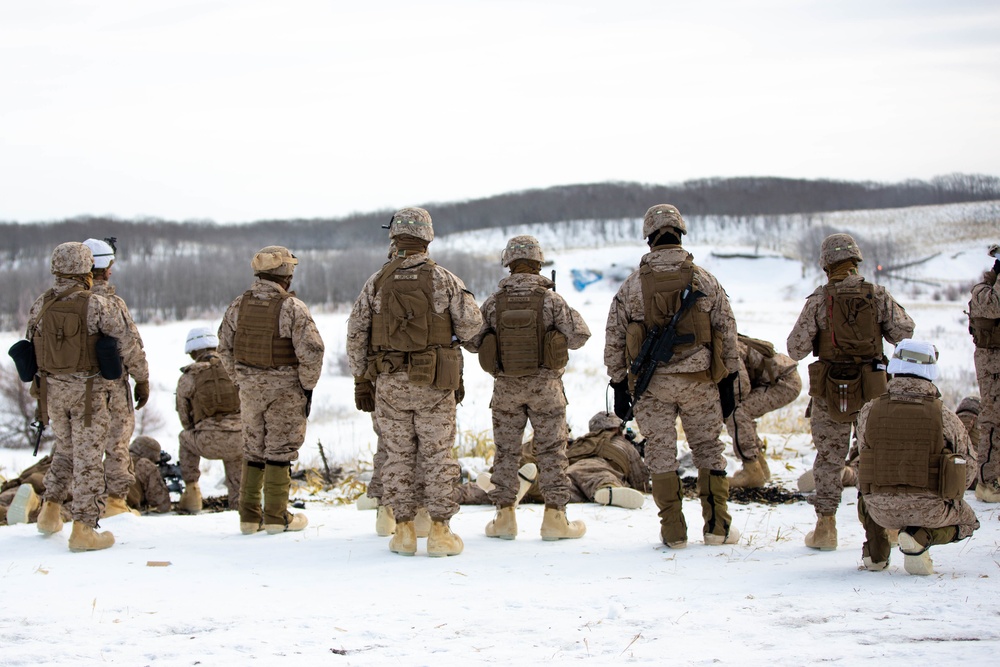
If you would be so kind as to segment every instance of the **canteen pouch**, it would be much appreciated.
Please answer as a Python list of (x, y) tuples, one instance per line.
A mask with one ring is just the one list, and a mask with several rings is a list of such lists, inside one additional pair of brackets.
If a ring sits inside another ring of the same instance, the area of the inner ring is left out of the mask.
[(431, 386), (434, 382), (437, 363), (437, 354), (435, 349), (428, 349), (420, 352), (410, 352), (409, 357), (408, 378), (411, 383), (416, 386)]
[(887, 392), (887, 375), (885, 371), (885, 365), (879, 362), (873, 362), (870, 364), (865, 364), (862, 369), (862, 384), (863, 398), (865, 402), (872, 400)]
[(496, 376), (498, 372), (498, 357), (497, 336), (493, 331), (484, 336), (478, 350), (478, 357), (481, 368), (492, 376)]
[(543, 343), (543, 357), (542, 366), (547, 369), (558, 370), (565, 368), (568, 363), (568, 342), (566, 336), (557, 330), (553, 329), (545, 333)]
[(106, 336), (101, 336), (97, 341), (95, 345), (95, 355), (100, 373), (103, 378), (109, 380), (116, 380), (121, 378), (123, 373), (122, 361), (118, 350), (117, 339)]
[(22, 382), (31, 382), (38, 371), (37, 361), (32, 341), (28, 340), (19, 340), (12, 345), (9, 349), (9, 356), (13, 359), (18, 375)]
[(461, 375), (462, 367), (461, 350), (457, 348), (438, 348), (436, 352), (436, 366), (433, 386), (438, 389), (457, 391), (461, 383)]
[(826, 398), (826, 381), (829, 370), (829, 365), (824, 361), (819, 360), (808, 364), (809, 386), (808, 396), (822, 398)]
[(939, 485), (939, 495), (946, 500), (957, 500), (963, 497), (967, 487), (966, 481), (967, 459), (964, 455), (948, 452), (940, 456)]

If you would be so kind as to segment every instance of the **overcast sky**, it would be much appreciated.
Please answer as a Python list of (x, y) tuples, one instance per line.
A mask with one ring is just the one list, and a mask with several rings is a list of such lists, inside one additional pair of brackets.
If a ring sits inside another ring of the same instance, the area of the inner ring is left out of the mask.
[(3, 0), (0, 14), (0, 220), (37, 221), (85, 214), (231, 221), (336, 215), (429, 202), (458, 200), (549, 185), (620, 180), (667, 184), (700, 177), (751, 175), (891, 181), (957, 172), (1000, 174), (1000, 2), (937, 0), (727, 0), (676, 2), (665, 0), (395, 1)]

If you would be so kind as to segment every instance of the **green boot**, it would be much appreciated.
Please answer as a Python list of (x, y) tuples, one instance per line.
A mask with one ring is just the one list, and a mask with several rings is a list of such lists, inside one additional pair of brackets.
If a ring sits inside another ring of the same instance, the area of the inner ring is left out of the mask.
[(682, 510), (683, 493), (681, 481), (677, 472), (652, 474), (652, 496), (658, 508), (661, 525), (661, 540), (667, 546), (674, 549), (680, 549), (687, 546), (687, 526)]
[(704, 469), (699, 469), (698, 482), (698, 490), (701, 503), (704, 522), (704, 541), (706, 545), (714, 545), (733, 544), (737, 543), (740, 537), (739, 531), (731, 526), (732, 520), (731, 516), (728, 512), (729, 481), (724, 470), (720, 471)]
[(304, 514), (292, 514), (287, 511), (288, 499), (290, 484), (290, 462), (269, 462), (265, 465), (264, 474), (264, 499), (263, 522), (264, 530), (269, 534), (276, 534), (288, 531), (302, 531), (309, 522)]
[(243, 460), (239, 508), (241, 533), (246, 534), (253, 534), (263, 529), (262, 498), (262, 490), (264, 479), (264, 463), (252, 462)]

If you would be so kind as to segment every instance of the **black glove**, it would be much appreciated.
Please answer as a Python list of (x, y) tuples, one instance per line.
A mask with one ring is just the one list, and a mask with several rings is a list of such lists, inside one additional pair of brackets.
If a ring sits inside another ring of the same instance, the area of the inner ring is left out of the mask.
[(627, 379), (619, 382), (611, 382), (610, 386), (614, 392), (614, 413), (621, 419), (626, 421), (629, 417), (633, 406), (632, 397), (628, 388), (628, 384)]
[(996, 274), (1000, 275), (1000, 259), (996, 259), (992, 268), (992, 271)]
[(358, 410), (366, 412), (374, 412), (375, 406), (375, 388), (371, 381), (361, 378), (355, 378), (355, 405)]
[(464, 377), (460, 377), (460, 383), (458, 388), (454, 391), (456, 404), (460, 404), (464, 399), (465, 394)]
[(723, 418), (727, 420), (734, 412), (736, 407), (735, 384), (739, 376), (739, 372), (734, 372), (725, 377), (717, 384), (720, 396), (720, 402)]
[(306, 399), (305, 410), (305, 416), (309, 417), (311, 410), (311, 406), (313, 393), (313, 389), (303, 389), (304, 394)]

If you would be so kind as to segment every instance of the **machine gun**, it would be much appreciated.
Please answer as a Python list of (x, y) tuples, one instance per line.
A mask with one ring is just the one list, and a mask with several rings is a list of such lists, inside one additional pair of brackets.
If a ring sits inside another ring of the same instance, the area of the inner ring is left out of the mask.
[(629, 426), (625, 431), (624, 437), (631, 443), (638, 453), (640, 457), (644, 459), (645, 455), (645, 448), (647, 440), (644, 438), (641, 440), (637, 441), (637, 436), (634, 430)]
[(694, 290), (689, 284), (681, 294), (681, 304), (665, 327), (655, 325), (645, 339), (637, 357), (631, 364), (630, 373), (636, 378), (631, 407), (624, 422), (630, 421), (633, 417), (634, 405), (646, 390), (658, 365), (668, 363), (672, 357), (676, 345), (695, 342), (695, 334), (678, 335), (676, 329), (679, 320), (698, 298), (706, 296), (703, 292)]
[(160, 474), (169, 492), (181, 494), (183, 491), (184, 484), (179, 465), (175, 463), (170, 463), (172, 456), (167, 452), (161, 450), (159, 462), (157, 463)]

